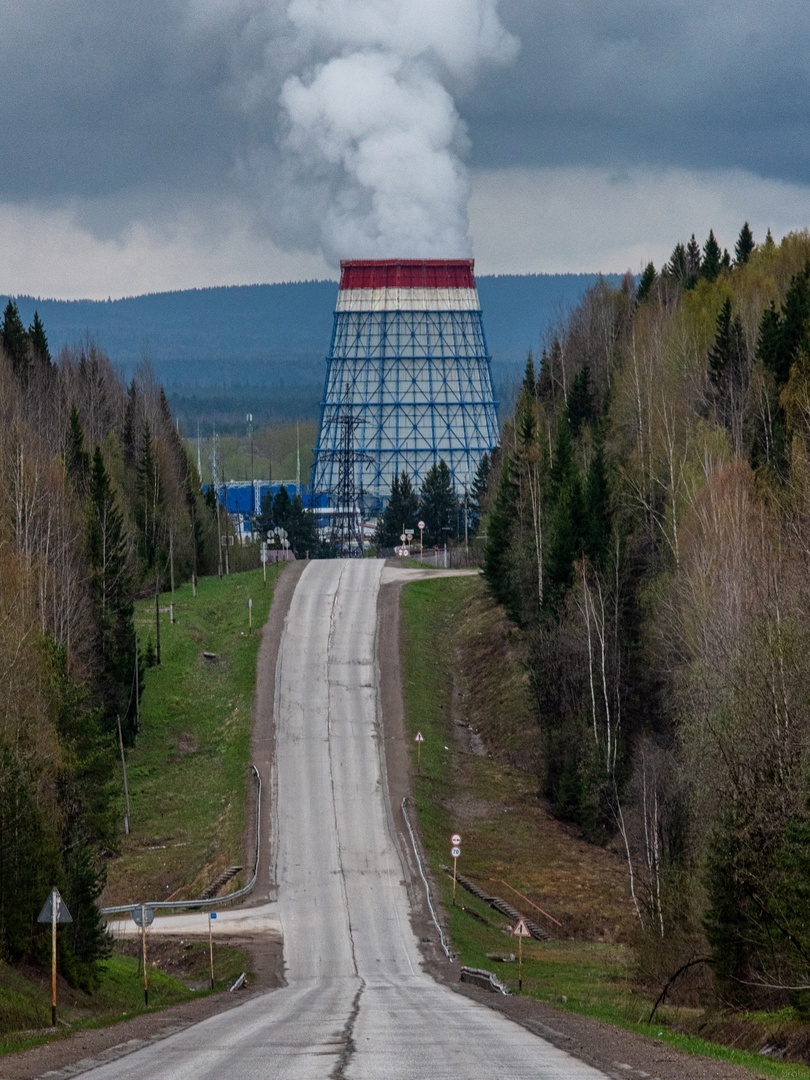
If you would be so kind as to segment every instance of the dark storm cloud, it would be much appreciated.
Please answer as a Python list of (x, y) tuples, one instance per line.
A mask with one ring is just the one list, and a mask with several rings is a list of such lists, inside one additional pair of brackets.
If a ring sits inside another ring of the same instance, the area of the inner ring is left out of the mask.
[(105, 198), (122, 191), (209, 191), (225, 181), (237, 155), (254, 142), (268, 139), (267, 113), (278, 90), (276, 54), (290, 51), (273, 3), (204, 3), (194, 0), (68, 0), (8, 0), (0, 6), (4, 26), (0, 38), (0, 97), (4, 103), (4, 119), (0, 131), (0, 197), (7, 199)]
[[(735, 167), (792, 180), (807, 180), (810, 112), (810, 7), (805, 0), (701, 0), (661, 3), (632, 0), (557, 0), (546, 3), (500, 0), (501, 20), (522, 42), (517, 62), (491, 73), (459, 104), (471, 136), (473, 164), (486, 166), (647, 164), (693, 168)], [(284, 2), (248, 0), (39, 0), (8, 0), (0, 6), (4, 29), (0, 38), (0, 92), (5, 108), (0, 132), (0, 197), (7, 200), (109, 197), (123, 191), (214, 191), (230, 182), (234, 164), (250, 153), (275, 146), (281, 83), (312, 55), (297, 57)]]
[[(463, 161), (467, 146), (479, 188), (479, 211), (506, 237), (507, 189), (531, 206), (550, 198), (572, 229), (580, 217), (563, 199), (577, 169), (579, 200), (598, 190), (617, 208), (626, 200), (653, 203), (664, 174), (679, 176), (677, 190), (737, 193), (728, 215), (751, 216), (757, 198), (766, 223), (779, 199), (785, 201), (784, 219), (799, 226), (795, 191), (754, 190), (742, 174), (807, 186), (810, 175), (810, 7), (805, 0), (553, 0), (311, 0), (0, 0), (0, 203), (21, 254), (30, 213), (75, 239), (79, 232), (108, 245), (98, 258), (113, 261), (115, 245), (137, 266), (139, 252), (175, 251), (178, 264), (186, 259), (177, 242), (204, 253), (222, 238), (271, 236), (281, 250), (322, 253), (333, 265), (340, 252), (431, 250), (430, 243), (463, 250), (469, 182)], [(635, 242), (648, 242), (649, 227), (640, 225)]]
[(547, 3), (501, 0), (499, 8), (504, 25), (522, 40), (521, 58), (507, 71), (498, 71), (460, 107), (472, 133), (473, 163), (485, 166), (644, 165), (706, 169), (742, 168), (766, 176), (806, 182), (810, 173), (810, 6), (803, 0), (675, 0), (669, 3), (632, 0), (555, 0)]

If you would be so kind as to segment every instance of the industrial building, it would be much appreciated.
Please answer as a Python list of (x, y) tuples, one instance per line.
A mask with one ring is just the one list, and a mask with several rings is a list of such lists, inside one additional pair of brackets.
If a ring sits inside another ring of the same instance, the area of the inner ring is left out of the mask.
[(447, 463), (459, 496), (469, 487), (482, 456), (498, 443), (498, 427), (488, 354), (472, 259), (450, 260), (345, 260), (342, 264), (311, 485), (314, 493), (329, 496), (330, 504), (349, 516), (356, 500), (366, 515), (377, 512), (389, 495), (394, 476), (406, 470), (418, 488), (431, 466), (442, 459)]

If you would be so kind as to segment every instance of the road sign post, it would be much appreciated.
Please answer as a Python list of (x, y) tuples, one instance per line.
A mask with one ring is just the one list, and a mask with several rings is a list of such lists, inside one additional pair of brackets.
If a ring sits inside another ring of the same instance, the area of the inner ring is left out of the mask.
[(418, 520), (417, 526), (420, 532), (420, 562), (424, 561), (423, 560), (423, 531), (425, 527), (425, 522), (422, 520)]
[(148, 981), (146, 928), (150, 926), (154, 919), (154, 908), (148, 904), (135, 905), (131, 910), (131, 915), (134, 922), (141, 928), (142, 946), (142, 955), (144, 986), (144, 998), (145, 1004), (148, 1008)]
[(415, 737), (415, 741), (417, 745), (417, 771), (418, 775), (421, 775), (421, 746), (424, 741), (424, 737), (421, 731), (418, 731)]
[(212, 937), (212, 923), (217, 917), (217, 912), (210, 912), (208, 918), (209, 938), (210, 972), (211, 988), (213, 991), (215, 982), (214, 969), (213, 942)]
[(52, 959), (51, 985), (52, 991), (52, 1026), (56, 1027), (57, 1005), (57, 925), (61, 923), (69, 923), (73, 921), (69, 911), (58, 890), (54, 886), (38, 917), (38, 923), (51, 923)]
[(522, 992), (522, 941), (524, 937), (530, 937), (531, 935), (526, 925), (525, 920), (521, 917), (515, 926), (512, 931), (513, 936), (517, 936), (519, 944), (519, 973), (518, 986), (519, 992)]
[(253, 602), (252, 598), (248, 598), (249, 623), (249, 632), (252, 633), (252, 618)]
[(454, 834), (451, 838), (451, 854), (453, 858), (453, 903), (455, 906), (456, 898), (457, 876), (457, 860), (461, 853), (460, 845), (462, 837), (458, 834)]

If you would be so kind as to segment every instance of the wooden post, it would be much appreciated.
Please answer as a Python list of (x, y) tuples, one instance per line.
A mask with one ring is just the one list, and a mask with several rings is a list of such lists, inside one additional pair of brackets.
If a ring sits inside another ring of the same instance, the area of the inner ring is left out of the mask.
[(215, 985), (214, 966), (212, 930), (212, 926), (213, 920), (210, 912), (208, 917), (209, 931), (209, 942), (210, 964), (210, 974), (211, 988), (213, 991)]
[(145, 1007), (149, 1005), (148, 994), (148, 981), (147, 958), (146, 925), (146, 905), (141, 904), (142, 934), (142, 952), (143, 966), (144, 988), (144, 995)]
[(57, 1006), (57, 903), (55, 895), (52, 893), (51, 899), (52, 907), (52, 995), (52, 1026), (56, 1028)]

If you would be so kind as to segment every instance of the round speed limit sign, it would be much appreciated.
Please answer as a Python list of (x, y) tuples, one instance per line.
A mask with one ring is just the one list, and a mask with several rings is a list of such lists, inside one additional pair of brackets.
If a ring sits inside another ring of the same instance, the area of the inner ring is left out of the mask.
[(459, 846), (453, 846), (451, 849), (451, 856), (455, 859), (459, 857), (461, 853)]

